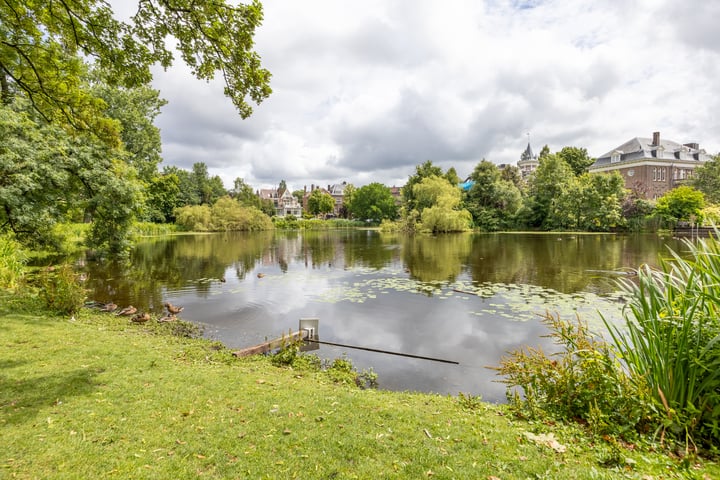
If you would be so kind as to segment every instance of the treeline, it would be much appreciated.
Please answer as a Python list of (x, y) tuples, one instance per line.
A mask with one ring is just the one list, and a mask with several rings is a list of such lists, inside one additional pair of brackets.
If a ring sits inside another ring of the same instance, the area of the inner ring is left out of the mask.
[(625, 188), (622, 176), (617, 172), (605, 174), (588, 173), (588, 168), (593, 162), (584, 148), (566, 147), (552, 154), (546, 146), (540, 154), (538, 168), (524, 180), (516, 166), (498, 166), (486, 160), (480, 162), (464, 184), (466, 189), (461, 190), (456, 187), (460, 181), (454, 167), (445, 172), (430, 161), (418, 165), (402, 191), (403, 205), (399, 213), (400, 221), (396, 226), (409, 231), (450, 232), (474, 228), (486, 231), (531, 229), (536, 230), (569, 230), (597, 232), (654, 230), (674, 227), (679, 221), (695, 224), (720, 222), (720, 193), (720, 156), (697, 168), (691, 181), (670, 191), (656, 201), (647, 200), (636, 192)]

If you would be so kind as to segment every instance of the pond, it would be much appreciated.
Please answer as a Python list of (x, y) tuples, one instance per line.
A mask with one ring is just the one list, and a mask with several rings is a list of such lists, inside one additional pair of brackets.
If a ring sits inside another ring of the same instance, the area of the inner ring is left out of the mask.
[(371, 368), (378, 374), (380, 388), (482, 396), (486, 401), (504, 401), (504, 388), (493, 370), (505, 353), (522, 345), (549, 347), (541, 317), (548, 310), (569, 319), (579, 315), (598, 330), (602, 328), (598, 312), (619, 321), (624, 302), (615, 283), (620, 275), (644, 263), (655, 265), (668, 248), (681, 249), (680, 241), (652, 235), (548, 234), (521, 233), (414, 236), (380, 233), (374, 230), (336, 230), (332, 231), (239, 233), (166, 236), (141, 242), (125, 265), (80, 260), (92, 299), (159, 313), (165, 301), (184, 306), (181, 318), (203, 325), (205, 335), (237, 350), (297, 329), (300, 318), (318, 318), (320, 340), (458, 362), (450, 364), (321, 344), (315, 353), (328, 360), (346, 355), (360, 371)]

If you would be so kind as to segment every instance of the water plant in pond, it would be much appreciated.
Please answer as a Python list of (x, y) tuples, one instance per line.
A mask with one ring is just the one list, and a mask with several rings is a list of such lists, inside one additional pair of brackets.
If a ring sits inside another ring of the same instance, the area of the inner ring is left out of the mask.
[(646, 387), (652, 396), (656, 407), (664, 416), (657, 430), (663, 436), (668, 433), (685, 440), (687, 449), (701, 443), (717, 451), (720, 444), (720, 244), (717, 239), (719, 231), (715, 230), (715, 238), (693, 242), (686, 239), (685, 246), (689, 252), (681, 255), (671, 250), (671, 259), (662, 261), (660, 270), (642, 266), (635, 281), (623, 280), (621, 284), (630, 297), (623, 326), (608, 324), (613, 340), (625, 363), (629, 374), (638, 387)]
[(585, 322), (578, 318), (574, 321), (562, 319), (559, 315), (548, 313), (543, 320), (550, 331), (549, 335), (560, 348), (557, 353), (547, 354), (541, 348), (525, 347), (514, 350), (501, 360), (500, 365), (496, 370), (504, 377), (501, 381), (507, 385), (507, 397), (515, 413), (522, 417), (532, 419), (549, 417), (566, 421), (575, 420), (587, 425), (593, 433), (600, 435), (612, 435), (633, 436), (638, 429), (642, 430), (652, 417), (652, 411), (645, 385), (632, 381), (625, 374), (615, 355), (614, 348), (600, 337), (592, 333)]

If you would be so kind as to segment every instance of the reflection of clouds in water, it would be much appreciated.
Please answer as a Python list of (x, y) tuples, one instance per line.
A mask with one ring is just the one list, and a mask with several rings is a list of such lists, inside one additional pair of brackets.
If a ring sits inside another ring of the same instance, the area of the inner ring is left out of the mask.
[[(150, 285), (158, 289), (156, 297), (186, 306), (181, 318), (205, 324), (208, 337), (219, 339), (232, 348), (246, 347), (297, 328), (299, 317), (319, 317), (321, 340), (459, 361), (459, 366), (322, 345), (317, 353), (325, 358), (336, 358), (345, 351), (359, 369), (374, 367), (382, 388), (478, 394), (491, 401), (504, 399), (504, 385), (496, 382), (495, 372), (484, 367), (498, 365), (501, 356), (522, 345), (550, 347), (540, 320), (545, 311), (558, 312), (564, 319), (574, 319), (577, 313), (599, 331), (598, 309), (612, 319), (621, 318), (622, 301), (617, 297), (577, 291), (574, 284), (559, 292), (557, 274), (566, 279), (578, 272), (576, 255), (551, 257), (541, 255), (550, 245), (552, 253), (559, 249), (557, 239), (540, 236), (524, 239), (517, 236), (474, 236), (471, 250), (465, 237), (446, 237), (413, 242), (384, 238), (368, 231), (281, 234), (277, 232), (268, 236), (241, 235), (216, 236), (188, 238), (178, 257), (171, 243), (156, 245), (162, 252), (151, 255), (134, 278), (146, 276)], [(506, 274), (528, 265), (546, 265), (547, 275), (538, 285), (527, 284), (538, 275), (527, 277)], [(622, 264), (589, 263), (588, 268), (616, 268)], [(165, 278), (160, 276), (155, 258), (162, 253)], [(574, 261), (569, 267), (557, 263), (567, 256)], [(447, 262), (453, 262), (453, 276), (446, 272)], [(102, 288), (118, 288), (110, 283)]]

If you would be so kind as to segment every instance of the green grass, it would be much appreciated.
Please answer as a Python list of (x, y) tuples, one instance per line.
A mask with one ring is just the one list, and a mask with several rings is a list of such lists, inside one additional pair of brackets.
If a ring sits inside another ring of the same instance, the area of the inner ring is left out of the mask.
[[(37, 300), (0, 294), (0, 478), (304, 478), (408, 478), (588, 479), (593, 478), (720, 478), (720, 467), (711, 463), (683, 466), (662, 453), (591, 441), (577, 426), (526, 422), (514, 419), (504, 407), (479, 402), (476, 398), (366, 390), (333, 382), (327, 374), (316, 370), (274, 366), (266, 356), (237, 360), (217, 343), (168, 335), (167, 324), (136, 325), (123, 318), (84, 311), (72, 318), (51, 316), (37, 309)], [(526, 434), (551, 434), (566, 450), (563, 454), (557, 444), (544, 445)]]

